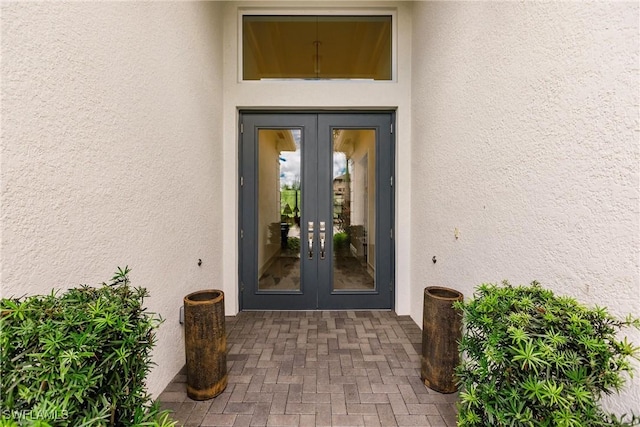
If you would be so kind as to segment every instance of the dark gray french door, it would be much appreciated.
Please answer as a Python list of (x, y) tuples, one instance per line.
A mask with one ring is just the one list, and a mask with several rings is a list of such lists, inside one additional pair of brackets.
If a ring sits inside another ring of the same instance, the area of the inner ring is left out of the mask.
[(309, 310), (314, 309), (392, 309), (394, 286), (393, 220), (394, 210), (393, 183), (394, 146), (392, 137), (394, 114), (390, 112), (334, 113), (297, 113), (241, 112), (240, 117), (240, 261), (239, 268), (241, 309)]

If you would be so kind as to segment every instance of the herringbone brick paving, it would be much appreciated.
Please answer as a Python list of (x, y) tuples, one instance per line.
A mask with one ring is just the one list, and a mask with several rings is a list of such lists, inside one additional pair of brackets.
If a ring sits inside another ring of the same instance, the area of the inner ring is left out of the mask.
[(224, 392), (212, 400), (199, 402), (186, 397), (186, 375), (182, 370), (159, 397), (163, 409), (174, 410), (173, 418), (185, 426), (400, 426), (447, 427), (456, 425), (456, 394), (444, 395), (426, 388), (420, 378), (421, 331), (409, 316), (400, 316), (388, 311), (276, 311), (272, 312), (241, 312), (235, 317), (226, 317), (228, 385)]

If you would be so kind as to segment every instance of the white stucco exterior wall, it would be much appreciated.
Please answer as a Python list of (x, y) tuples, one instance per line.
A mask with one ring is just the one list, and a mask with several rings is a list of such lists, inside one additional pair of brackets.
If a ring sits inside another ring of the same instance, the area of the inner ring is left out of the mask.
[[(639, 46), (639, 3), (495, 2), (470, 3), (438, 2), (415, 2), (413, 11), (412, 168), (412, 203), (411, 243), (412, 317), (421, 324), (423, 288), (431, 284), (457, 288), (469, 298), (477, 284), (507, 279), (514, 284), (526, 284), (535, 279), (558, 293), (572, 296), (585, 303), (605, 305), (616, 315), (640, 314), (640, 255)], [(640, 411), (640, 375), (636, 375), (624, 393), (609, 400), (607, 407), (616, 412)], [(636, 344), (640, 344), (640, 333), (631, 333)]]
[(154, 360), (158, 365), (150, 375), (148, 389), (156, 396), (184, 364), (183, 330), (178, 320), (182, 297), (192, 291), (215, 287), (221, 271), (222, 247), (222, 117), (222, 41), (220, 3), (110, 2), (1, 2), (2, 40), (1, 247), (1, 296), (49, 293), (52, 288), (63, 288), (83, 283), (95, 285), (109, 279), (117, 266), (130, 265), (132, 284), (148, 288), (152, 296), (145, 301), (150, 311), (160, 313), (166, 320), (159, 330)]
[[(151, 290), (147, 306), (167, 319), (158, 333), (159, 345), (148, 387), (156, 396), (184, 363), (183, 334), (177, 315), (184, 294), (212, 287), (224, 289), (227, 315), (238, 311), (237, 252), (238, 110), (243, 108), (286, 109), (397, 108), (396, 211), (396, 310), (421, 324), (423, 287), (430, 285), (451, 286), (469, 295), (478, 283), (507, 279), (516, 284), (534, 280), (581, 301), (606, 305), (616, 314), (640, 313), (640, 168), (638, 100), (639, 23), (637, 3), (500, 3), (324, 1), (320, 2), (247, 2), (1, 3), (2, 49), (0, 176), (0, 296), (34, 294), (81, 283), (96, 284), (108, 279), (116, 266), (131, 265), (133, 283)], [(392, 82), (238, 82), (238, 7), (263, 7), (328, 9), (388, 8), (397, 9), (397, 79)], [(615, 410), (639, 409), (640, 378), (638, 374), (626, 391), (608, 405)]]

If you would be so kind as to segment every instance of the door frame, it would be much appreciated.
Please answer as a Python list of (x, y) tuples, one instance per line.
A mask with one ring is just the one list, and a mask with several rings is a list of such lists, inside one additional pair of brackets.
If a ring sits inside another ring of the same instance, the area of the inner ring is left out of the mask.
[[(251, 246), (253, 239), (243, 238), (250, 233), (256, 233), (255, 224), (244, 220), (246, 204), (256, 197), (257, 187), (253, 181), (253, 188), (245, 179), (248, 170), (255, 181), (257, 163), (255, 158), (246, 158), (243, 144), (249, 143), (256, 144), (257, 134), (245, 140), (245, 132), (254, 132), (244, 127), (244, 118), (251, 117), (266, 120), (264, 128), (284, 128), (301, 126), (294, 117), (299, 116), (308, 126), (310, 117), (315, 117), (315, 137), (305, 133), (305, 138), (315, 138), (317, 143), (324, 138), (330, 141), (332, 128), (376, 129), (376, 171), (382, 164), (382, 175), (376, 174), (376, 230), (380, 236), (382, 228), (378, 228), (378, 219), (382, 210), (386, 219), (383, 225), (389, 227), (389, 240), (387, 245), (376, 245), (380, 248), (386, 246), (385, 252), (380, 254), (380, 259), (388, 260), (388, 272), (380, 272), (383, 280), (379, 281), (378, 268), (376, 268), (376, 291), (367, 291), (331, 290), (322, 298), (319, 284), (316, 288), (315, 293), (307, 298), (297, 298), (298, 303), (287, 303), (286, 310), (314, 310), (371, 309), (394, 310), (396, 286), (395, 279), (395, 253), (396, 249), (395, 234), (395, 188), (393, 184), (395, 173), (395, 128), (396, 110), (269, 110), (241, 109), (238, 118), (238, 225), (238, 301), (240, 311), (249, 310), (277, 310), (285, 309), (278, 304), (268, 303), (275, 298), (266, 298), (260, 307), (245, 307), (244, 292), (254, 292), (253, 285), (245, 285), (245, 277), (257, 276), (257, 261), (248, 267), (243, 251), (255, 251)], [(317, 158), (318, 168), (330, 168), (330, 158)], [(370, 306), (361, 304), (364, 295), (373, 296), (378, 302)], [(324, 277), (318, 277), (318, 282), (331, 284), (333, 280), (324, 273)], [(279, 295), (288, 295), (305, 294), (304, 289), (298, 292), (274, 292)], [(388, 189), (383, 189), (382, 181), (389, 182)], [(333, 210), (332, 204), (328, 203), (324, 210)], [(327, 239), (331, 254), (332, 239)], [(379, 132), (389, 125), (388, 133)], [(320, 198), (328, 200), (329, 195), (319, 195)], [(384, 197), (392, 202), (379, 202)], [(305, 176), (311, 171), (301, 171)], [(301, 281), (310, 279), (301, 276)], [(322, 175), (315, 171), (317, 178)], [(264, 292), (265, 296), (272, 293)], [(332, 269), (326, 269), (331, 274)], [(315, 305), (310, 299), (315, 299)]]

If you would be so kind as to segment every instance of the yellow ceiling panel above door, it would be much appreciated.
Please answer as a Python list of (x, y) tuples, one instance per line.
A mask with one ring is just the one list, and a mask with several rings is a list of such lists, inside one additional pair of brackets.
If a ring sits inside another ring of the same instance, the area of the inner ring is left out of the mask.
[(392, 80), (392, 16), (325, 16), (245, 15), (243, 19), (243, 80), (283, 79), (351, 79)]

